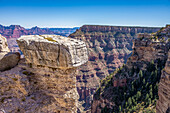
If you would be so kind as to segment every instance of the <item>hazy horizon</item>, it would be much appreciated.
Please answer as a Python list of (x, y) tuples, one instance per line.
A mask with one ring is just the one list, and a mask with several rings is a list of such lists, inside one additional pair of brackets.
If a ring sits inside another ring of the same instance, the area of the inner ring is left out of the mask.
[[(86, 25), (92, 25), (99, 26), (97, 25), (102, 26), (111, 26), (124, 27), (148, 27), (159, 28), (167, 26), (165, 25), (170, 25), (168, 24), (163, 25), (165, 26), (145, 26), (131, 25), (112, 25), (98, 24), (83, 24)], [(12, 25), (18, 25), (25, 28), (26, 29), (30, 29), (34, 27), (45, 28), (62, 28), (60, 29), (65, 28), (72, 28), (70, 29), (75, 28), (79, 28), (83, 26), (84, 25), (80, 26), (77, 26), (73, 27), (75, 26), (71, 27), (66, 27), (68, 26), (64, 27), (66, 26), (56, 27), (47, 27), (43, 26), (45, 27), (35, 26), (29, 27), (29, 28), (18, 24), (14, 24), (6, 25), (0, 24), (1, 25), (7, 27), (11, 26)]]
[(166, 25), (166, 24), (170, 24), (170, 14), (169, 16), (170, 8), (170, 0), (145, 0), (141, 1), (129, 0), (121, 0), (117, 1), (111, 0), (104, 1), (100, 0), (94, 0), (92, 1), (88, 0), (84, 1), (74, 0), (70, 1), (66, 0), (61, 1), (57, 0), (29, 0), (8, 0), (8, 3), (4, 0), (0, 0), (0, 14), (1, 12), (0, 24), (5, 26), (14, 25), (20, 25), (26, 28), (30, 28), (36, 26), (43, 28), (67, 28), (80, 27), (83, 25), (98, 25), (121, 26), (130, 26), (153, 27), (162, 27)]

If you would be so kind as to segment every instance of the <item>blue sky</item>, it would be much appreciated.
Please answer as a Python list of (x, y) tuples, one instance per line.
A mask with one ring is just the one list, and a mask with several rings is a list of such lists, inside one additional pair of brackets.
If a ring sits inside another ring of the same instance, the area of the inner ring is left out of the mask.
[(72, 27), (81, 26), (85, 24), (100, 25), (135, 26), (165, 26), (166, 24), (170, 24), (170, 0), (0, 0), (0, 24), (5, 25), (17, 24), (28, 28), (35, 26), (44, 27)]

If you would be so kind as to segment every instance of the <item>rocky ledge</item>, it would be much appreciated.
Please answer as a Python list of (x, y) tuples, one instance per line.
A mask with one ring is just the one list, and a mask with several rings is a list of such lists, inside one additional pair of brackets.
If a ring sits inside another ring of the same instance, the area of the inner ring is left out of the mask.
[(83, 41), (79, 41), (75, 39), (72, 39), (60, 36), (54, 35), (27, 35), (25, 36), (21, 36), (17, 41), (17, 42), (27, 61), (27, 63), (29, 63), (38, 66), (46, 66), (55, 68), (64, 67), (76, 67), (81, 65), (87, 62), (88, 58), (87, 49), (85, 44)]
[(77, 101), (79, 97), (76, 88), (76, 75), (77, 67), (87, 62), (88, 58), (86, 46), (84, 42), (74, 39), (70, 39), (65, 37), (53, 35), (29, 35), (20, 37), (17, 41), (19, 46), (25, 57), (25, 59), (21, 59), (18, 65), (10, 70), (1, 72), (0, 75), (0, 83), (1, 81), (0, 90), (0, 104), (6, 112), (23, 113), (29, 112), (30, 113), (48, 113), (46, 112), (55, 113), (76, 113), (78, 104)]

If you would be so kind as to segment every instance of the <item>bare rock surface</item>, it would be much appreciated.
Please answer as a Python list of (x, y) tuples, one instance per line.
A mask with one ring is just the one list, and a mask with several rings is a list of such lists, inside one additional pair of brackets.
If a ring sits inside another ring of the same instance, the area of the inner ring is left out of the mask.
[(0, 59), (2, 59), (5, 54), (9, 52), (10, 52), (9, 47), (8, 49), (7, 39), (0, 34)]
[(157, 113), (169, 113), (170, 111), (170, 97), (169, 99), (170, 95), (170, 50), (168, 53), (168, 60), (166, 62), (165, 70), (162, 71), (161, 79), (159, 85), (158, 96), (159, 94), (159, 101), (158, 99), (156, 109)]
[(15, 53), (10, 52), (6, 54), (5, 55), (1, 60), (0, 58), (0, 71), (2, 71), (10, 69), (16, 66), (18, 63), (20, 59), (20, 53), (17, 52)]
[(20, 36), (22, 37), (17, 40), (19, 46), (25, 57), (27, 61), (27, 63), (31, 63), (34, 65), (39, 65), (51, 67), (55, 68), (62, 67), (76, 67), (81, 65), (87, 62), (88, 58), (87, 49), (85, 44), (83, 41), (79, 41), (75, 39), (72, 39), (60, 36), (54, 35), (28, 35), (26, 36)]
[(76, 75), (77, 67), (87, 62), (88, 59), (87, 50), (85, 43), (81, 41), (59, 36), (51, 35), (31, 35), (27, 36), (23, 36), (17, 40), (18, 44), (24, 55), (26, 59), (21, 59), (18, 65), (10, 70), (1, 72), (0, 75), (0, 87), (1, 85), (0, 91), (1, 95), (0, 96), (0, 103), (1, 107), (5, 112), (10, 113), (70, 113), (76, 113), (78, 108), (78, 102), (79, 96), (77, 92), (76, 85)]

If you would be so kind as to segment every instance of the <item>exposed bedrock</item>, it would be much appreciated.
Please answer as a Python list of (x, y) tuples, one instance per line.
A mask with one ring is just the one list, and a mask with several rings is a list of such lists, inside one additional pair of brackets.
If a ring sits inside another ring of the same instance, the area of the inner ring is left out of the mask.
[(139, 32), (140, 33), (150, 33), (155, 32), (161, 28), (146, 27), (142, 27), (118, 26), (112, 26), (92, 25), (84, 25), (81, 27), (75, 32), (71, 34), (70, 35), (69, 37), (78, 39), (82, 40), (86, 42), (89, 53), (89, 60), (87, 64), (80, 67), (79, 69), (79, 73), (77, 77), (77, 88), (80, 96), (80, 100), (86, 102), (86, 103), (82, 105), (84, 106), (85, 110), (90, 109), (90, 106), (93, 95), (96, 90), (99, 86), (100, 80), (101, 80), (107, 76), (108, 76), (114, 72), (116, 68), (121, 67), (125, 62), (126, 64), (127, 60), (131, 54), (132, 50), (132, 44), (133, 46), (132, 40), (136, 39)]
[(169, 113), (170, 111), (170, 51), (169, 49), (168, 56), (168, 61), (167, 59), (166, 64), (164, 70), (162, 72), (161, 78), (160, 80), (158, 93), (159, 97), (159, 100), (157, 102), (156, 109), (157, 113)]
[(65, 37), (54, 35), (29, 35), (27, 36), (23, 36), (18, 39), (17, 42), (19, 46), (25, 57), (26, 62), (23, 58), (19, 63), (19, 65), (10, 70), (0, 73), (1, 86), (0, 91), (1, 95), (0, 96), (0, 104), (6, 112), (21, 113), (76, 113), (78, 104), (77, 102), (79, 98), (76, 87), (76, 71), (79, 66), (87, 62), (88, 60), (87, 48), (84, 42), (74, 39), (70, 39)]

